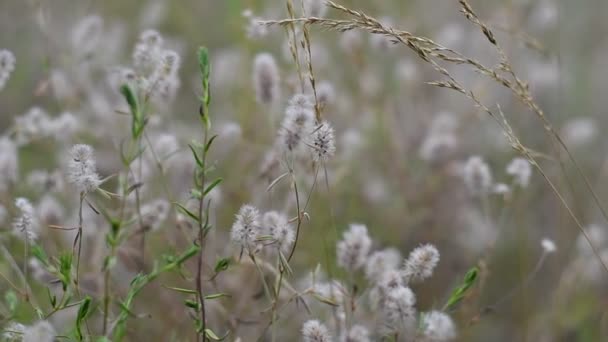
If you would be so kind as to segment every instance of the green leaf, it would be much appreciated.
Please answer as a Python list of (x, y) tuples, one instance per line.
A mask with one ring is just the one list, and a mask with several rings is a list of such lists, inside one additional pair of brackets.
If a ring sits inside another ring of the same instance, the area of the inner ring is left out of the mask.
[(200, 218), (182, 205), (176, 202), (173, 203), (178, 207), (178, 208), (181, 212), (185, 214), (197, 222), (200, 222)]
[(211, 99), (211, 93), (209, 83), (211, 67), (210, 62), (209, 54), (208, 50), (204, 47), (200, 47), (198, 51), (199, 68), (200, 68), (202, 87), (202, 94), (200, 99), (201, 103), (199, 110), (200, 117), (203, 122), (206, 129), (209, 130), (211, 126), (211, 123), (209, 117), (208, 109)]
[(188, 294), (191, 294), (195, 295), (198, 293), (194, 290), (188, 289), (183, 288), (173, 287), (163, 285), (163, 287), (167, 288), (168, 289), (173, 290), (177, 292)]
[(63, 290), (65, 291), (70, 283), (71, 278), (72, 260), (72, 252), (66, 252), (61, 254), (59, 258), (59, 278), (63, 285)]
[(206, 187), (204, 191), (204, 195), (206, 195), (211, 191), (218, 185), (223, 181), (223, 178), (218, 178), (211, 183), (211, 184)]
[(192, 245), (188, 250), (181, 255), (177, 259), (175, 262), (176, 265), (180, 265), (184, 263), (184, 262), (192, 257), (198, 253), (200, 249), (200, 247), (195, 245)]
[(202, 161), (199, 157), (194, 147), (190, 144), (188, 145), (191, 150), (197, 165), (201, 168), (204, 168), (204, 165)]
[(466, 293), (469, 289), (475, 282), (477, 278), (479, 270), (477, 267), (474, 267), (466, 273), (462, 284), (453, 290), (450, 296), (443, 309), (444, 310), (452, 309), (453, 307), (463, 299)]
[(4, 298), (10, 312), (13, 313), (16, 311), (19, 302), (18, 298), (16, 294), (13, 290), (8, 290), (5, 294), (5, 298)]
[(53, 294), (51, 294), (50, 288), (47, 287), (46, 290), (47, 290), (47, 294), (49, 298), (49, 300), (53, 308), (57, 307), (56, 306), (56, 296)]
[(48, 257), (45, 252), (40, 245), (33, 245), (31, 248), (31, 252), (34, 257), (40, 261), (43, 265), (48, 266), (49, 264)]
[(142, 114), (137, 97), (132, 88), (128, 84), (124, 84), (120, 87), (120, 91), (129, 106), (130, 111), (132, 116), (132, 134), (133, 138), (138, 138), (143, 131), (143, 128), (145, 124), (145, 121)]
[(104, 271), (111, 269), (116, 263), (116, 257), (114, 256), (108, 256), (104, 258), (103, 268), (103, 272)]
[(205, 146), (204, 150), (206, 154), (208, 152), (211, 146), (214, 141), (218, 136), (219, 135), (213, 135), (209, 140)]
[(199, 305), (198, 301), (192, 300), (185, 300), (184, 303), (187, 307), (192, 308), (198, 311), (200, 307), (200, 303)]
[(212, 294), (204, 296), (204, 299), (207, 299), (210, 300), (225, 297), (231, 297), (230, 295), (223, 293), (215, 293), (217, 294)]
[(211, 329), (207, 328), (206, 327), (204, 334), (205, 332), (206, 337), (213, 340), (217, 341), (221, 340)]
[(76, 320), (76, 331), (78, 339), (81, 341), (83, 340), (83, 336), (81, 328), (82, 321), (85, 319), (89, 312), (91, 301), (91, 299), (88, 295), (83, 301), (79, 308)]
[(224, 271), (228, 269), (231, 262), (231, 260), (227, 258), (220, 258), (216, 263), (214, 270), (217, 273)]
[(199, 47), (198, 54), (199, 65), (201, 76), (203, 94), (202, 97), (201, 102), (205, 104), (209, 104), (209, 81), (211, 68), (209, 54), (207, 47)]

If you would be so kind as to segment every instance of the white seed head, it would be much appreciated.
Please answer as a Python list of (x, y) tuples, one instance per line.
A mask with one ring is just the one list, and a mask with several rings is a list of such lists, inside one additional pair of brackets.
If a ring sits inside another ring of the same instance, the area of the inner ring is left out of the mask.
[(472, 194), (477, 195), (485, 194), (491, 190), (492, 182), (492, 176), (489, 167), (480, 156), (473, 156), (469, 158), (464, 166), (463, 175), (465, 184)]
[(286, 110), (285, 117), (279, 132), (279, 146), (287, 151), (297, 152), (301, 146), (302, 140), (308, 136), (312, 130), (314, 118), (313, 105), (308, 96), (300, 94), (298, 94), (291, 99)]
[(497, 183), (492, 186), (492, 191), (494, 194), (503, 195), (507, 195), (511, 193), (511, 189), (507, 184), (501, 183)]
[(17, 145), (12, 140), (7, 137), (0, 137), (0, 192), (6, 191), (11, 185), (16, 183), (18, 179), (18, 156)]
[(12, 229), (13, 227), (13, 234), (19, 237), (27, 242), (30, 242), (37, 239), (38, 237), (39, 224), (38, 223), (35, 216), (35, 210), (31, 203), (28, 199), (24, 198), (17, 198), (15, 201), (15, 206), (19, 209), (20, 215), (13, 222)]
[(260, 53), (255, 57), (253, 69), (253, 85), (258, 103), (268, 105), (276, 101), (279, 97), (279, 87), (280, 83), (279, 70), (276, 62), (273, 56), (268, 53)]
[(371, 340), (369, 330), (365, 327), (361, 325), (353, 325), (348, 332), (341, 340), (343, 342), (370, 342)]
[(258, 209), (250, 205), (243, 205), (237, 214), (231, 230), (231, 240), (235, 243), (247, 249), (252, 250), (254, 247), (261, 228)]
[(262, 219), (262, 223), (265, 233), (273, 238), (279, 249), (284, 252), (288, 252), (295, 239), (295, 233), (293, 227), (289, 224), (288, 219), (285, 215), (275, 211), (265, 212)]
[(67, 173), (69, 182), (77, 186), (80, 191), (86, 193), (96, 190), (101, 183), (100, 178), (96, 171), (95, 161), (93, 157), (93, 150), (91, 146), (83, 144), (77, 144), (72, 147), (70, 151), (71, 158), (68, 164), (68, 168)]
[(365, 271), (366, 278), (372, 283), (375, 283), (379, 281), (384, 273), (390, 270), (395, 270), (399, 268), (401, 261), (402, 256), (398, 250), (393, 248), (387, 248), (387, 249), (375, 252), (370, 255), (366, 262)]
[(163, 40), (161, 36), (157, 31), (151, 30), (147, 30), (141, 33), (138, 43), (135, 45), (132, 57), (133, 61), (133, 65), (139, 74), (145, 76), (149, 76), (159, 69), (162, 59), (162, 48)]
[(531, 166), (527, 159), (521, 158), (514, 158), (508, 165), (506, 169), (506, 173), (514, 177), (514, 182), (523, 188), (525, 188), (528, 186), (532, 172)]
[(55, 340), (56, 332), (53, 326), (47, 321), (39, 321), (31, 326), (26, 327), (25, 331), (23, 335), (23, 342), (52, 342)]
[(372, 242), (368, 234), (366, 226), (361, 224), (351, 224), (349, 229), (343, 235), (343, 239), (337, 243), (337, 265), (349, 271), (354, 271), (360, 269), (365, 264), (366, 258), (370, 250)]
[(541, 240), (541, 245), (545, 253), (552, 253), (556, 251), (557, 249), (557, 248), (553, 240), (546, 238), (545, 238)]
[(456, 330), (453, 322), (449, 315), (439, 311), (432, 311), (422, 314), (422, 331), (426, 341), (433, 342), (439, 342), (450, 341), (456, 338)]
[(311, 145), (313, 149), (313, 159), (317, 162), (325, 162), (334, 156), (336, 151), (335, 142), (334, 131), (330, 124), (326, 121), (324, 121), (313, 131)]
[(14, 55), (10, 50), (0, 49), (0, 92), (4, 88), (12, 73), (15, 68), (16, 59)]
[(326, 326), (317, 320), (309, 320), (303, 324), (302, 329), (302, 335), (304, 342), (330, 342), (332, 339), (330, 334)]
[(385, 329), (391, 332), (399, 332), (405, 336), (413, 333), (416, 326), (416, 311), (414, 307), (416, 300), (414, 293), (407, 287), (398, 287), (386, 293), (386, 297), (384, 300), (384, 304), (381, 308), (382, 318), (382, 322)]
[(317, 86), (317, 98), (321, 108), (334, 103), (336, 98), (335, 89), (332, 83), (328, 81), (320, 81)]
[(440, 255), (436, 247), (430, 244), (425, 244), (413, 250), (404, 264), (404, 274), (407, 281), (411, 281), (418, 282), (430, 277), (433, 273), (434, 269), (438, 263), (440, 258)]

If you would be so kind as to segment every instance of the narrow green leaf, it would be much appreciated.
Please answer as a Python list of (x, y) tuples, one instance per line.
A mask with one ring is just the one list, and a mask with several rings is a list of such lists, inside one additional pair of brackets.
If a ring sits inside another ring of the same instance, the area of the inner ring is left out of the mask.
[(206, 145), (204, 149), (204, 150), (206, 154), (210, 149), (211, 146), (214, 141), (218, 136), (219, 135), (213, 135), (209, 140)]
[(204, 168), (204, 165), (202, 161), (199, 157), (194, 147), (190, 144), (188, 145), (191, 150), (197, 165), (201, 168)]
[(184, 263), (184, 262), (192, 257), (198, 253), (200, 249), (200, 247), (195, 245), (192, 245), (188, 250), (178, 257), (176, 261), (174, 262), (178, 265), (180, 265)]
[(204, 296), (204, 299), (207, 299), (210, 300), (225, 297), (231, 297), (230, 295), (223, 293), (215, 293), (217, 294), (212, 294)]
[(5, 301), (7, 305), (10, 312), (13, 313), (15, 312), (19, 302), (18, 298), (16, 294), (13, 290), (8, 290), (5, 294)]
[(187, 307), (194, 309), (198, 311), (200, 307), (198, 301), (187, 299), (189, 300), (185, 300), (184, 303)]
[(91, 302), (91, 299), (88, 295), (83, 301), (79, 308), (77, 315), (76, 322), (76, 331), (78, 339), (82, 341), (83, 340), (83, 336), (81, 328), (81, 325), (83, 321), (86, 317), (88, 315)]
[(463, 299), (466, 293), (469, 289), (475, 282), (477, 278), (479, 270), (476, 266), (466, 273), (462, 284), (453, 290), (449, 298), (444, 307), (444, 311), (452, 308)]
[(223, 181), (223, 178), (218, 178), (215, 180), (205, 188), (204, 193), (204, 195), (206, 195), (211, 191), (218, 185)]
[(222, 340), (210, 329), (209, 328), (205, 329), (205, 332), (204, 332), (207, 338), (217, 341)]
[(228, 269), (231, 262), (231, 260), (227, 258), (220, 258), (216, 263), (214, 270), (217, 273), (224, 271)]
[(163, 287), (164, 287), (171, 290), (178, 292), (187, 294), (191, 294), (195, 295), (198, 293), (194, 290), (188, 289), (183, 288), (173, 287), (163, 285)]
[(34, 257), (40, 261), (43, 265), (48, 266), (49, 264), (48, 257), (45, 252), (40, 245), (34, 245), (32, 246), (31, 247), (31, 252)]
[(182, 205), (176, 202), (173, 203), (178, 207), (178, 208), (181, 212), (185, 214), (197, 222), (200, 222), (200, 218)]

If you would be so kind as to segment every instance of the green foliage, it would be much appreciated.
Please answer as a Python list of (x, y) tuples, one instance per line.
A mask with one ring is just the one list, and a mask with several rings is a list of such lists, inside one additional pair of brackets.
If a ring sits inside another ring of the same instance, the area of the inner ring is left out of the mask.
[(83, 301), (79, 308), (76, 320), (76, 335), (79, 341), (83, 341), (84, 337), (81, 327), (83, 322), (92, 310), (90, 310), (91, 303), (91, 299), (88, 295)]
[(193, 245), (187, 250), (175, 258), (161, 266), (156, 265), (153, 271), (148, 274), (139, 274), (131, 281), (128, 293), (122, 302), (119, 303), (121, 310), (117, 318), (113, 336), (115, 342), (122, 340), (126, 332), (126, 323), (129, 317), (134, 316), (131, 310), (131, 308), (136, 297), (145, 286), (156, 279), (159, 275), (179, 268), (182, 264), (195, 255), (200, 251), (200, 247)]
[(131, 87), (127, 84), (123, 84), (120, 88), (121, 93), (125, 99), (129, 107), (132, 118), (132, 136), (135, 141), (140, 137), (143, 132), (145, 125), (145, 119), (138, 100), (137, 96)]
[(450, 296), (443, 309), (447, 310), (451, 309), (463, 299), (466, 293), (469, 289), (475, 282), (477, 278), (479, 270), (476, 266), (466, 273), (462, 284), (452, 291), (452, 293)]
[(201, 76), (202, 88), (202, 93), (200, 97), (201, 105), (199, 111), (200, 116), (207, 130), (211, 127), (208, 110), (211, 99), (211, 92), (209, 84), (210, 80), (210, 76), (211, 68), (209, 54), (208, 50), (204, 47), (200, 47), (198, 51), (198, 55), (199, 67)]

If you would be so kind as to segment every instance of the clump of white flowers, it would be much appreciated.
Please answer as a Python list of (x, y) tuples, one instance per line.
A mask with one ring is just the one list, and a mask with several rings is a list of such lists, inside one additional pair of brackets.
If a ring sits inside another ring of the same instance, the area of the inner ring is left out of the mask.
[(426, 341), (433, 342), (439, 342), (450, 341), (456, 338), (456, 330), (453, 322), (449, 315), (439, 311), (430, 311), (422, 314), (421, 321), (422, 319), (422, 333)]
[(0, 137), (0, 191), (5, 191), (13, 184), (18, 180), (18, 155), (17, 146), (10, 138), (6, 137)]
[(181, 59), (177, 52), (164, 48), (163, 43), (163, 39), (157, 31), (151, 30), (147, 30), (142, 33), (138, 42), (135, 46), (132, 57), (135, 70), (134, 72), (128, 69), (123, 71), (123, 81), (133, 83), (131, 80), (134, 79), (140, 91), (151, 96), (158, 102), (165, 103), (173, 99), (177, 90), (181, 84), (178, 75)]
[(280, 81), (279, 74), (279, 70), (276, 62), (273, 56), (268, 53), (260, 53), (255, 57), (253, 71), (253, 84), (258, 103), (267, 105), (276, 101), (279, 97), (279, 85)]
[(531, 164), (526, 159), (518, 157), (513, 159), (508, 165), (506, 169), (507, 174), (513, 176), (514, 182), (516, 184), (525, 189), (529, 184), (530, 178), (532, 174)]
[(4, 88), (12, 73), (15, 67), (16, 60), (14, 55), (10, 50), (0, 49), (0, 92)]
[(271, 237), (279, 250), (285, 252), (289, 250), (295, 239), (295, 233), (293, 227), (289, 224), (288, 219), (285, 215), (275, 211), (269, 211), (264, 214), (262, 220), (262, 224), (267, 235)]
[(95, 161), (93, 157), (93, 150), (91, 146), (83, 144), (77, 144), (72, 147), (70, 151), (71, 158), (68, 164), (68, 178), (69, 182), (77, 186), (80, 192), (87, 193), (96, 190), (101, 183), (99, 175), (97, 174)]
[(231, 233), (231, 240), (238, 245), (252, 252), (257, 242), (256, 241), (260, 233), (261, 229), (260, 215), (258, 209), (251, 205), (243, 205), (236, 215), (236, 219), (232, 226)]
[(333, 340), (326, 326), (317, 320), (309, 320), (303, 324), (302, 329), (302, 335), (304, 342), (329, 342)]
[(337, 243), (337, 262), (339, 266), (351, 272), (360, 269), (365, 264), (366, 258), (370, 250), (372, 242), (368, 234), (366, 226), (361, 224), (351, 224), (349, 230), (345, 231), (343, 235), (343, 239)]
[(464, 182), (470, 192), (474, 195), (480, 195), (488, 193), (491, 189), (493, 184), (491, 171), (486, 162), (480, 156), (471, 156), (464, 165), (463, 174)]
[(440, 254), (436, 247), (430, 244), (425, 244), (413, 250), (404, 264), (404, 275), (407, 281), (420, 282), (432, 276), (434, 270), (440, 259)]
[(27, 326), (23, 334), (23, 342), (51, 342), (55, 341), (56, 332), (53, 326), (47, 321), (40, 321), (31, 326)]
[(324, 162), (334, 156), (336, 151), (335, 144), (334, 130), (328, 122), (324, 121), (317, 127), (313, 133), (312, 141), (311, 145), (313, 149), (313, 159), (318, 162)]
[(285, 117), (279, 131), (279, 144), (282, 149), (289, 151), (296, 152), (302, 144), (303, 139), (309, 135), (314, 126), (313, 122), (314, 118), (313, 104), (308, 96), (302, 94), (298, 94), (293, 96), (288, 105), (285, 113)]
[(375, 252), (370, 255), (367, 259), (365, 271), (366, 278), (373, 283), (378, 281), (386, 271), (395, 270), (399, 268), (401, 261), (401, 255), (399, 251), (393, 248), (387, 248), (387, 249)]
[(14, 221), (12, 226), (13, 230), (13, 234), (21, 238), (27, 242), (29, 242), (37, 239), (39, 226), (35, 216), (35, 211), (30, 201), (25, 198), (17, 198), (15, 201), (15, 206), (19, 209), (20, 215)]
[(412, 334), (416, 327), (416, 310), (414, 306), (416, 301), (415, 295), (410, 288), (403, 286), (397, 286), (389, 290), (385, 295), (383, 303), (381, 307), (382, 320), (385, 329), (389, 332), (399, 332), (405, 335)]

